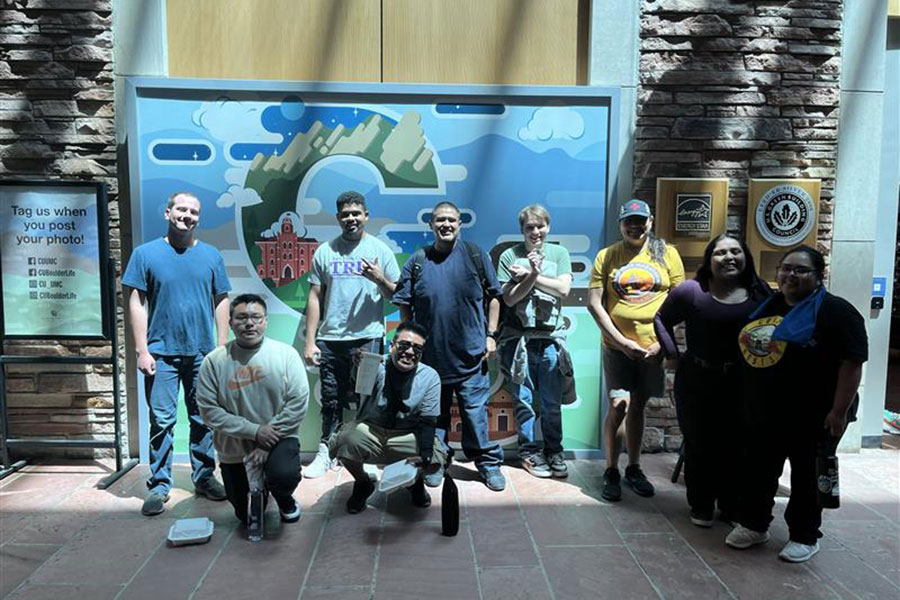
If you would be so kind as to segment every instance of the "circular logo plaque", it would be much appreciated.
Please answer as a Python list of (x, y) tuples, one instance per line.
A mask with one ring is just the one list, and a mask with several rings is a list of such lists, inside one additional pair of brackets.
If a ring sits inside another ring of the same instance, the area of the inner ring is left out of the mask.
[(766, 242), (775, 246), (791, 246), (799, 243), (808, 236), (814, 225), (816, 219), (814, 202), (809, 193), (802, 188), (792, 185), (779, 185), (768, 190), (761, 198), (756, 210), (756, 223), (757, 229)]

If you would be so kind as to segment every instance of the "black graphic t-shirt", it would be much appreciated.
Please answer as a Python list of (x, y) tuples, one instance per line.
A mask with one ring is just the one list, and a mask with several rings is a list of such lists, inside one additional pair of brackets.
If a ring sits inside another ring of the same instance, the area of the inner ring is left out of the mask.
[[(849, 302), (826, 292), (817, 317), (815, 332), (807, 344), (789, 343), (770, 339), (774, 330), (791, 308), (779, 293), (756, 318), (743, 327), (738, 339), (744, 366), (744, 397), (751, 423), (757, 424), (786, 416), (796, 417), (819, 428), (833, 402), (840, 362), (844, 360), (861, 363), (867, 360), (868, 341), (863, 317)], [(850, 420), (855, 420), (855, 402), (850, 415)]]

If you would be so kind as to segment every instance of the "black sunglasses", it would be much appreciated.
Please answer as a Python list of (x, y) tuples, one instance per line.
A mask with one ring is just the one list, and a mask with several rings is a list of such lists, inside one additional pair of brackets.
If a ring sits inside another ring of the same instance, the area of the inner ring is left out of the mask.
[(424, 349), (424, 345), (414, 343), (404, 340), (394, 341), (393, 344), (399, 353), (404, 353), (410, 350), (416, 358), (420, 358), (422, 356)]

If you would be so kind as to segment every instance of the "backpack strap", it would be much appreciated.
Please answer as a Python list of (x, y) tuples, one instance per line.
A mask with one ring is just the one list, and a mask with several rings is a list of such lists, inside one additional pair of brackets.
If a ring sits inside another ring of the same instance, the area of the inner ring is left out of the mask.
[(410, 307), (414, 309), (415, 303), (415, 289), (416, 281), (421, 273), (426, 257), (426, 251), (424, 247), (419, 247), (414, 253), (411, 258), (412, 260), (410, 270)]
[(475, 244), (463, 240), (463, 243), (467, 251), (467, 253), (472, 263), (475, 268), (481, 284), (483, 293), (486, 295), (489, 285), (486, 278), (486, 270), (483, 259), (483, 255), (480, 247)]

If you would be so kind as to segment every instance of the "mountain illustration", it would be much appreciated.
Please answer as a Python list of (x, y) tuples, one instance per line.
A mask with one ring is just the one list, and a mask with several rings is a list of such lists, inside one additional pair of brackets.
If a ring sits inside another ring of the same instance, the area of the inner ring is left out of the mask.
[(315, 121), (306, 132), (297, 134), (281, 154), (266, 155), (259, 152), (253, 159), (244, 186), (258, 191), (263, 203), (242, 207), (243, 235), (252, 262), (256, 266), (262, 256), (256, 243), (261, 232), (268, 228), (283, 212), (295, 210), (297, 194), (303, 179), (314, 164), (330, 156), (357, 156), (367, 160), (380, 172), (387, 188), (437, 188), (438, 182), (433, 152), (427, 148), (419, 113), (408, 110), (396, 124), (375, 113), (351, 129), (339, 123), (332, 128), (325, 125), (319, 120)]

